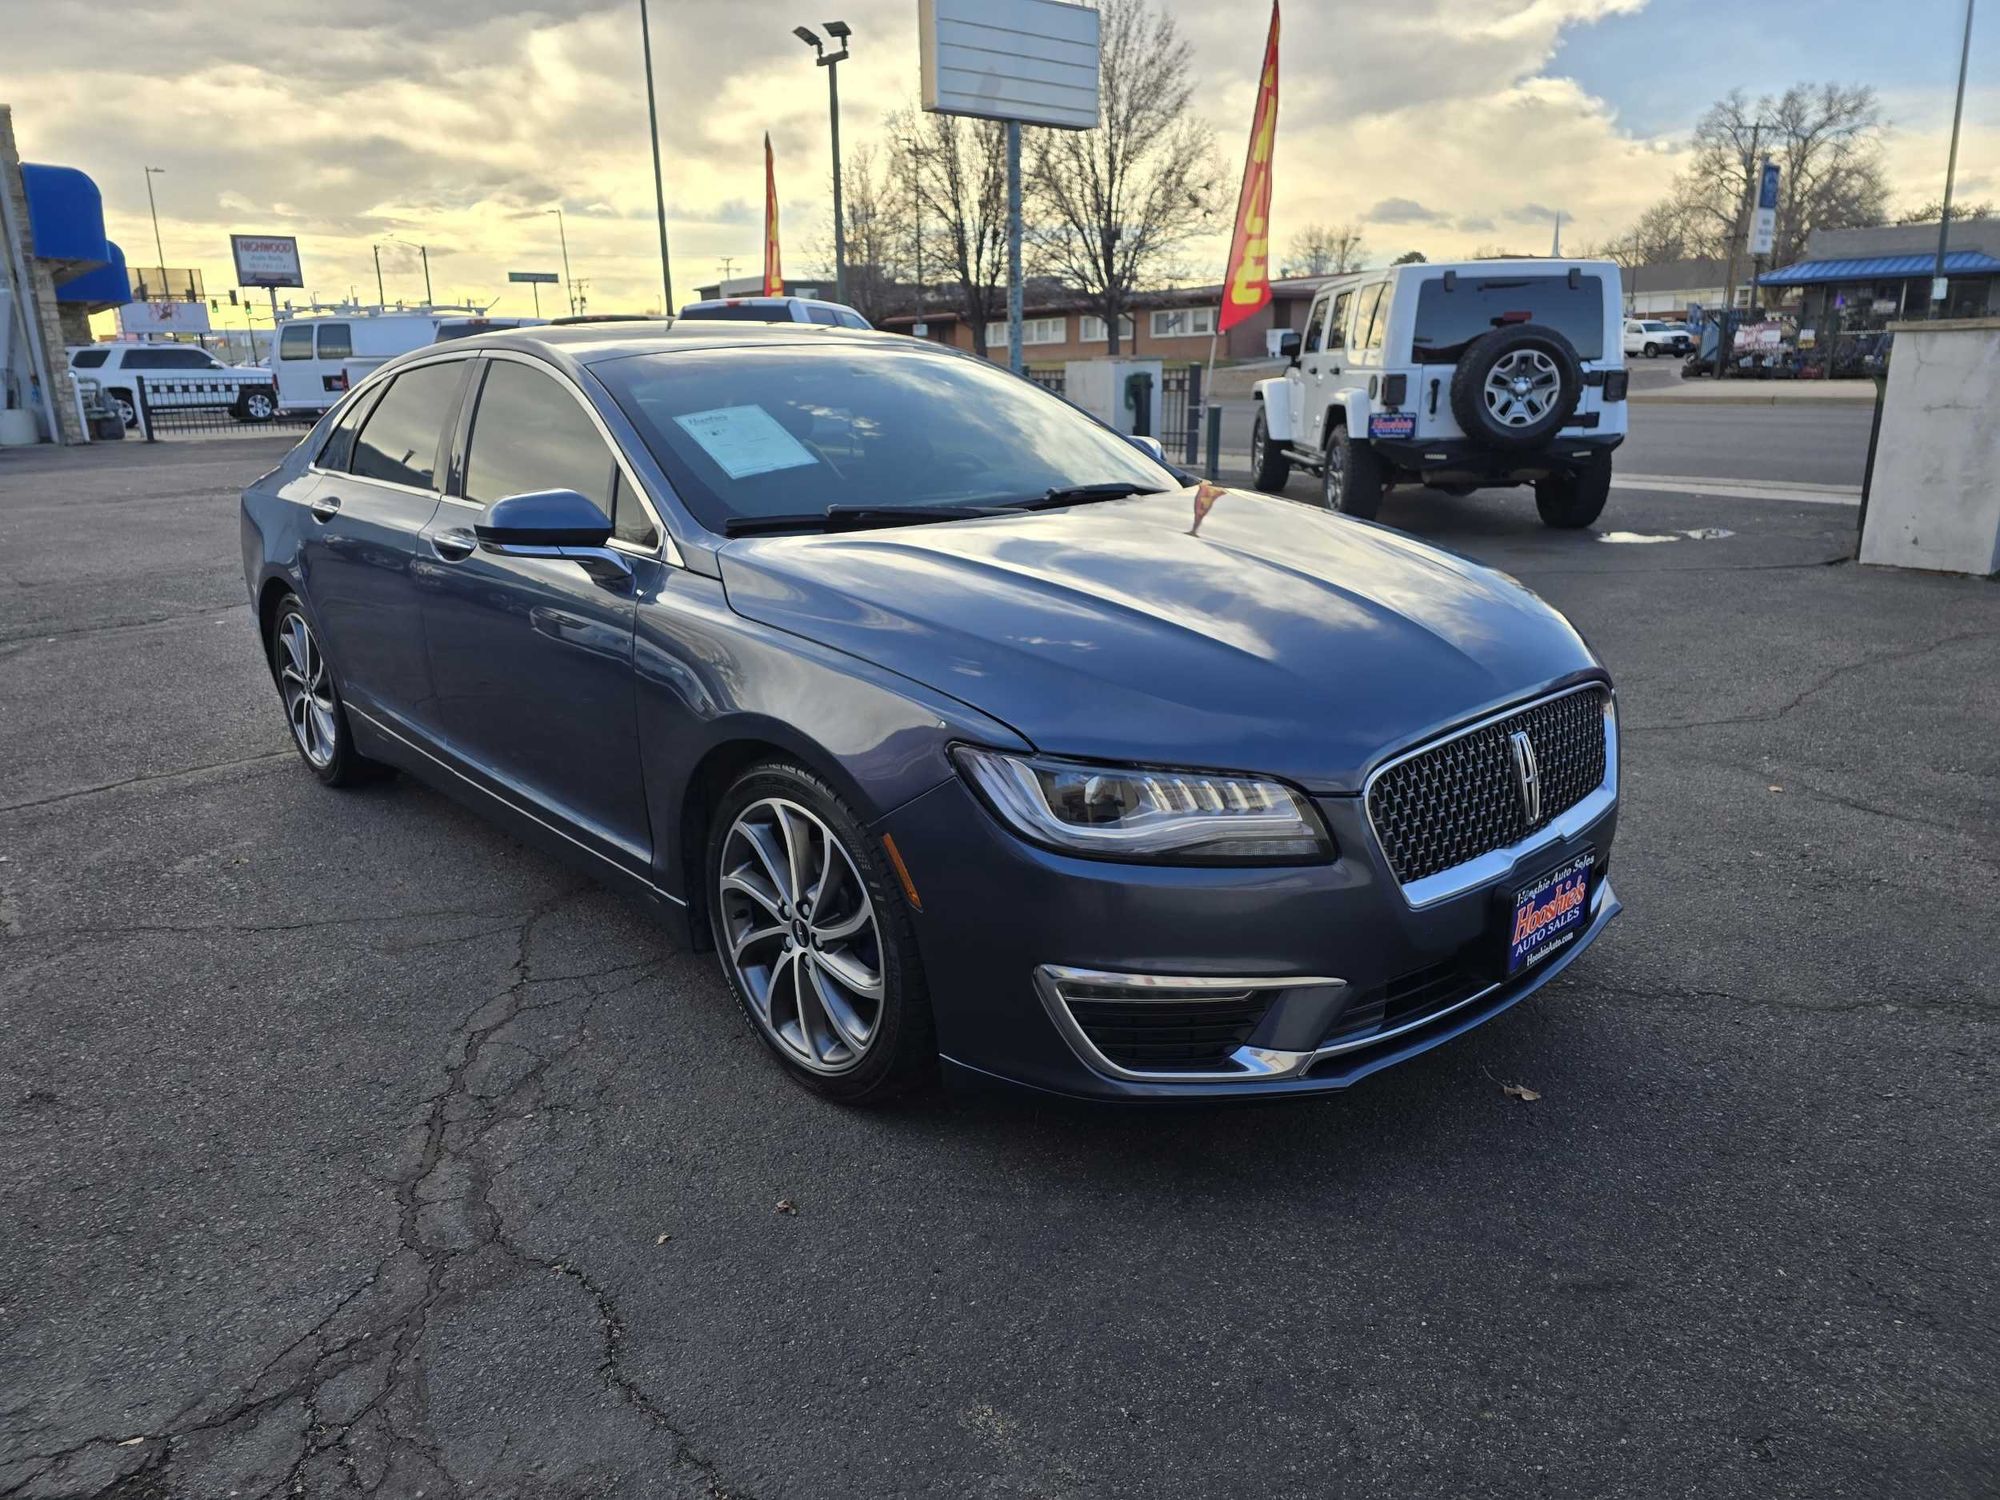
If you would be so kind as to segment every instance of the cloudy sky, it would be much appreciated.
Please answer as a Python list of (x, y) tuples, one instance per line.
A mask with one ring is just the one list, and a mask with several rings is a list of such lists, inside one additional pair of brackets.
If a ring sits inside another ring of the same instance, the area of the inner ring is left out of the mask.
[[(372, 246), (379, 243), (390, 298), (422, 295), (415, 252), (385, 237), (428, 244), (436, 293), (528, 311), (528, 288), (507, 286), (508, 269), (558, 269), (554, 206), (566, 212), (572, 263), (596, 311), (639, 310), (658, 305), (657, 255), (636, 0), (328, 0), (225, 5), (213, 0), (0, 0), (0, 102), (11, 103), (24, 157), (85, 169), (103, 189), (108, 226), (134, 265), (154, 260), (142, 167), (153, 164), (167, 263), (202, 267), (212, 288), (229, 286), (228, 232), (296, 233), (313, 295), (373, 294)], [(1891, 14), (1864, 0), (1291, 0), (1286, 9), (1274, 215), (1278, 246), (1307, 221), (1360, 221), (1375, 256), (1547, 246), (1551, 213), (1564, 211), (1571, 246), (1618, 233), (1670, 181), (1691, 121), (1723, 91), (1832, 79), (1876, 84), (1895, 127), (1889, 153), (1900, 200), (1919, 201), (1941, 190), (1960, 0), (1913, 0)], [(916, 1), (654, 0), (655, 49), (677, 299), (716, 276), (721, 256), (750, 267), (760, 251), (761, 135), (769, 130), (777, 153), (788, 268), (803, 271), (830, 236), (824, 78), (790, 28), (838, 14), (855, 28), (854, 58), (841, 69), (844, 144), (876, 137), (882, 113), (912, 101), (917, 88)], [(1202, 102), (1233, 175), (1240, 162), (1269, 7), (1261, 0), (1170, 0), (1199, 57)], [(2000, 198), (2000, 16), (1976, 36), (1959, 190)]]

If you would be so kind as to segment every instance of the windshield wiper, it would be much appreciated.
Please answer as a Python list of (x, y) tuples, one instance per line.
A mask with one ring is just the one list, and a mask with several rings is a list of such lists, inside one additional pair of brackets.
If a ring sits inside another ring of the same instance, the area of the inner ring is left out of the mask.
[(832, 532), (993, 516), (1019, 507), (1008, 506), (879, 506), (833, 505), (822, 512), (785, 515), (730, 517), (724, 524), (724, 535), (736, 536), (808, 530), (821, 530)]
[(1126, 481), (1115, 481), (1052, 488), (1036, 499), (1021, 503), (1019, 509), (1034, 510), (1123, 498), (1141, 494), (1155, 494), (1168, 492), (1157, 487)]

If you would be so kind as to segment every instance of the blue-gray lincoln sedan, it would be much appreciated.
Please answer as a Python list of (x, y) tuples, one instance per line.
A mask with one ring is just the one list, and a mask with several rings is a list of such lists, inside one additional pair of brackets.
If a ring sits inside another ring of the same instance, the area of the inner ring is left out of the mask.
[(242, 498), (243, 556), (264, 648), (301, 757), (329, 786), (359, 785), (395, 766), (485, 809), (517, 833), (686, 916), (693, 944), (712, 948), (751, 1025), (795, 1079), (837, 1100), (878, 1101), (949, 1070), (1095, 1098), (1207, 1098), (1335, 1090), (1492, 1018), (1574, 960), (1620, 909), (1608, 878), (1620, 765), (1609, 677), (1567, 621), (1506, 577), (1375, 526), (1257, 494), (1191, 485), (1149, 449), (993, 365), (908, 338), (802, 325), (616, 323), (501, 332), (409, 354), (373, 372)]

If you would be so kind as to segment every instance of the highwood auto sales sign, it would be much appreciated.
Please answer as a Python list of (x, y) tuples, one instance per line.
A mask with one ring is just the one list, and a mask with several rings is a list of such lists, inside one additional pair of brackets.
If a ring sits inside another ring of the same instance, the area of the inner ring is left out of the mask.
[(230, 236), (238, 286), (304, 288), (297, 239), (292, 237), (234, 234)]

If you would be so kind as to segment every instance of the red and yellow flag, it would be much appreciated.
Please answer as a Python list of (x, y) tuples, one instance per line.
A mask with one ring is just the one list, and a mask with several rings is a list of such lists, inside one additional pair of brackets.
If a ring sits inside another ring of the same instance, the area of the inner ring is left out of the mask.
[(1272, 299), (1269, 277), (1269, 221), (1272, 187), (1272, 167), (1278, 109), (1279, 45), (1280, 21), (1278, 0), (1274, 1), (1227, 269), (1225, 275), (1218, 325), (1223, 332), (1264, 308)]
[(769, 136), (767, 132), (764, 138), (764, 148), (766, 171), (764, 260), (763, 273), (763, 296), (782, 296), (784, 292), (780, 255), (778, 206), (772, 150)]

